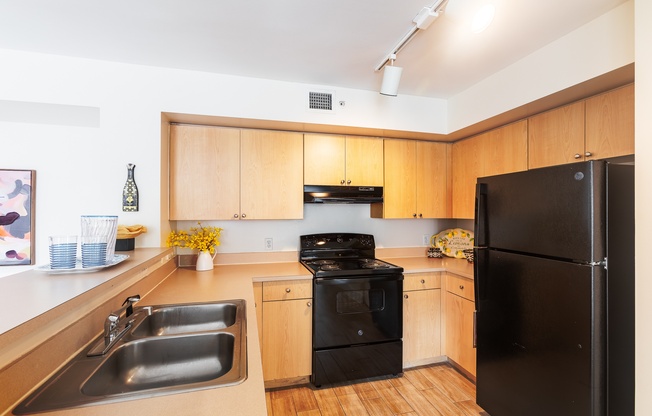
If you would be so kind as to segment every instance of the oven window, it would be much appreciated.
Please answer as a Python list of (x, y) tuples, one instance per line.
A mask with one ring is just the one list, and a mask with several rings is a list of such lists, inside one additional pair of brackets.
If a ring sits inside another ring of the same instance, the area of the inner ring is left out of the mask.
[(385, 304), (385, 295), (383, 289), (369, 289), (367, 290), (355, 290), (338, 292), (336, 298), (336, 311), (340, 314), (365, 313), (384, 310)]

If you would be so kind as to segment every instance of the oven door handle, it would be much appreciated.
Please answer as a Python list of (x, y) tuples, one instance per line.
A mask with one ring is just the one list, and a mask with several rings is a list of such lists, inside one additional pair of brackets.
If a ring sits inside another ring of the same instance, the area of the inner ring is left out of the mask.
[(375, 276), (371, 275), (363, 276), (338, 277), (324, 278), (314, 278), (314, 284), (319, 285), (336, 285), (349, 284), (357, 282), (379, 282), (402, 281), (404, 280), (404, 276), (401, 274), (394, 275), (383, 275)]

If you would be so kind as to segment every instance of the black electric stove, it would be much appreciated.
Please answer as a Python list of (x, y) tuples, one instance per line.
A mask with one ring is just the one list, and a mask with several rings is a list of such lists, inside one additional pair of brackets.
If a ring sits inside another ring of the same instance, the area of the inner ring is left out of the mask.
[(335, 383), (365, 379), (371, 377), (399, 375), (402, 371), (402, 300), (403, 268), (375, 258), (375, 244), (373, 235), (346, 233), (331, 233), (300, 236), (300, 261), (313, 275), (313, 354), (311, 382), (318, 387)]

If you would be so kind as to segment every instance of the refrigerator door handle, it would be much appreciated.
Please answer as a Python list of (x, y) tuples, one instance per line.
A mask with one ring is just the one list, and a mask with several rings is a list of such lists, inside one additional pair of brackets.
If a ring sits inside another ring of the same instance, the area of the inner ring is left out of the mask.
[(474, 226), (474, 236), (475, 246), (480, 247), (486, 247), (488, 243), (486, 225), (487, 221), (487, 184), (483, 183), (477, 183), (476, 186), (475, 207)]
[(477, 310), (474, 310), (473, 315), (473, 348), (477, 348)]

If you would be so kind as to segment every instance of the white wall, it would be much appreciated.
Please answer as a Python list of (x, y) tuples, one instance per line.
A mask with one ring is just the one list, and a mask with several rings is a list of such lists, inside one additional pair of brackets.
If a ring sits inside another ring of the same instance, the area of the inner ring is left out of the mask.
[(652, 39), (652, 3), (648, 0), (636, 0), (636, 70), (635, 100), (636, 140), (635, 146), (636, 156), (636, 267), (636, 385), (636, 415), (652, 415), (652, 381), (649, 376), (652, 372), (652, 319), (652, 303), (649, 298), (652, 291), (652, 281), (649, 260), (652, 247), (650, 240), (652, 233), (652, 217), (649, 210), (652, 205), (652, 139), (652, 59), (652, 45), (649, 40)]
[(449, 130), (454, 131), (505, 112), (600, 75), (634, 62), (634, 1), (632, 0), (616, 8), (489, 77), (449, 100)]

